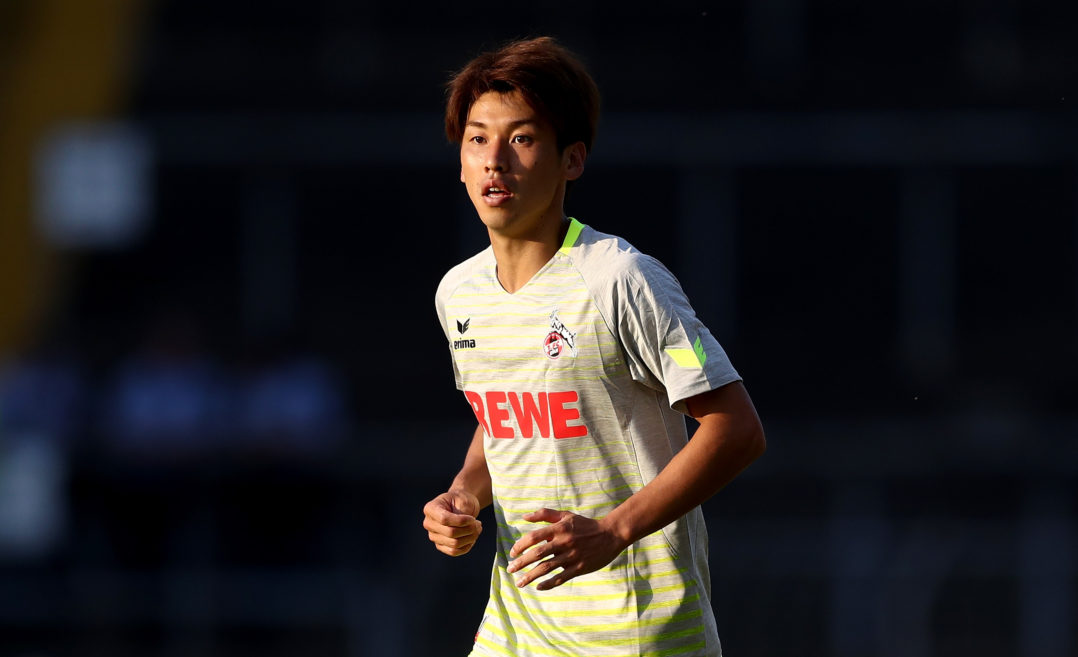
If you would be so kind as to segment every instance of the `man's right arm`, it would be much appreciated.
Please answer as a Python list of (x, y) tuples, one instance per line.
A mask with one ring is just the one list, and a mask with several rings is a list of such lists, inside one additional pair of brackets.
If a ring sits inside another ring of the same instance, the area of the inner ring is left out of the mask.
[(484, 431), (480, 424), (474, 434), (462, 468), (453, 481), (448, 491), (425, 504), (423, 526), (428, 532), (428, 536), (438, 550), (451, 556), (459, 556), (468, 552), (474, 545), (482, 530), (481, 522), (477, 518), (479, 511), (492, 503), (491, 481), (483, 450)]

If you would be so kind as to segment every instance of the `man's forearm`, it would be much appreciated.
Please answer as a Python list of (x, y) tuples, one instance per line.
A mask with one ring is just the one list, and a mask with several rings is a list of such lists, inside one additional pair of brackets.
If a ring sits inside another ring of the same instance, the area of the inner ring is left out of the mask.
[(717, 391), (711, 398), (697, 400), (698, 407), (689, 410), (700, 422), (700, 426), (690, 441), (650, 483), (612, 511), (600, 521), (628, 545), (676, 520), (709, 498), (731, 481), (765, 450), (765, 439), (758, 417), (743, 387), (738, 383)]
[(487, 467), (483, 445), (484, 435), (482, 426), (478, 426), (468, 449), (463, 467), (453, 480), (450, 489), (462, 489), (472, 494), (478, 499), (481, 510), (492, 503), (492, 491), (491, 478)]

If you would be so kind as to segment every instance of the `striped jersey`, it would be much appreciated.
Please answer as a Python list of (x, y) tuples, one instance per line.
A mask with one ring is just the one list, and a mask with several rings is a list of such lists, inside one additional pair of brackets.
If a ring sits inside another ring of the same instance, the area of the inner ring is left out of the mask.
[(696, 317), (675, 277), (663, 265), (616, 236), (603, 234), (572, 219), (562, 247), (526, 285), (511, 295), (498, 282), (494, 254), (490, 247), (448, 271), (438, 287), (435, 305), (450, 346), (457, 384), (483, 428), (485, 455), (492, 482), (497, 541), (489, 599), (473, 648), (472, 656), (715, 657), (721, 653), (711, 606), (706, 531), (699, 507), (661, 530), (634, 543), (607, 566), (548, 591), (538, 591), (533, 584), (519, 590), (507, 569), (510, 547), (525, 533), (545, 525), (523, 521), (522, 515), (546, 507), (599, 519), (649, 482), (687, 442), (684, 399), (740, 379), (718, 342)]

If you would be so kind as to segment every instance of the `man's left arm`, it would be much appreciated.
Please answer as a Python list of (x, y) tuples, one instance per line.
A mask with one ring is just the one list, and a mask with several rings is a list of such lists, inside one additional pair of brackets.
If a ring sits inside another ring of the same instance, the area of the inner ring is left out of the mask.
[(536, 584), (539, 590), (551, 589), (577, 576), (598, 570), (608, 564), (629, 545), (676, 520), (715, 494), (765, 451), (766, 443), (760, 420), (745, 388), (740, 381), (686, 399), (686, 409), (699, 423), (699, 427), (685, 446), (651, 482), (601, 519), (592, 519), (565, 511), (543, 509), (523, 516), (528, 522), (547, 522), (552, 524), (528, 533), (516, 542), (510, 552), (509, 573), (518, 572), (534, 565), (518, 577), (516, 585), (523, 587), (560, 568), (560, 572)]

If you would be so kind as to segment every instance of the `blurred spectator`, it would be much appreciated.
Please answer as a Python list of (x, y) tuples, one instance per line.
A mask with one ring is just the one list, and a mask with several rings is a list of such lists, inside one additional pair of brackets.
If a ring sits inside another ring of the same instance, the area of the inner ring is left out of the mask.
[(291, 340), (277, 339), (254, 346), (237, 374), (234, 408), (235, 429), (238, 448), (248, 455), (325, 456), (340, 444), (345, 430), (344, 401), (339, 381), (326, 363), (316, 356), (299, 349)]
[(64, 497), (66, 477), (66, 451), (78, 428), (84, 397), (84, 386), (80, 366), (68, 348), (60, 343), (49, 341), (23, 355), (15, 357), (0, 366), (0, 555), (24, 558), (44, 556), (54, 548), (64, 529), (67, 513)]
[(166, 460), (205, 457), (221, 446), (226, 406), (225, 387), (220, 372), (202, 343), (200, 326), (192, 315), (183, 311), (169, 311), (159, 316), (151, 325), (139, 349), (120, 363), (106, 391), (103, 403), (104, 446), (121, 456)]
[(42, 345), (21, 356), (16, 356), (0, 366), (0, 440), (4, 437), (10, 442), (25, 439), (45, 440), (55, 443), (65, 443), (72, 439), (79, 426), (79, 422), (84, 406), (84, 382), (80, 365), (69, 347), (58, 342), (51, 342)]

